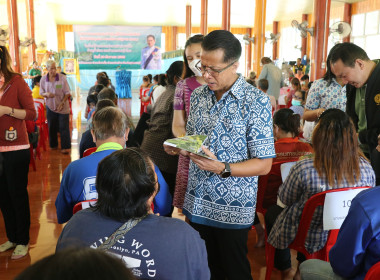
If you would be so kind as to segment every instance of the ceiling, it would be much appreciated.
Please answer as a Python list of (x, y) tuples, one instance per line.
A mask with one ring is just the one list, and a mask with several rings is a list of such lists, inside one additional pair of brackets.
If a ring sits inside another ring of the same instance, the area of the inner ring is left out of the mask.
[[(144, 25), (163, 26), (167, 25), (184, 26), (186, 18), (186, 4), (192, 5), (192, 26), (199, 26), (200, 22), (201, 7), (200, 6), (201, 0), (133, 0), (34, 0), (36, 13), (40, 10), (46, 10), (47, 5), (57, 24), (96, 24), (119, 25)], [(267, 9), (266, 22), (271, 23), (274, 21), (287, 20), (298, 18), (303, 14), (309, 14), (313, 12), (313, 0), (267, 0)], [(252, 27), (254, 24), (255, 0), (231, 0), (231, 27)], [(215, 26), (221, 26), (222, 4), (222, 0), (208, 0), (208, 24), (210, 27)], [(346, 2), (351, 3), (362, 1), (360, 0), (332, 0), (332, 7), (342, 5)], [(0, 4), (5, 4), (7, 0), (0, 0)], [(23, 4), (25, 0), (17, 0)]]

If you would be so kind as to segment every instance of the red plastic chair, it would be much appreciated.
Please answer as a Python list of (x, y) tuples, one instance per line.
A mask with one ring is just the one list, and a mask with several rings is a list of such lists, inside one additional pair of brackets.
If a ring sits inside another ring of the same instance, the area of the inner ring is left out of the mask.
[[(306, 259), (320, 259), (325, 261), (329, 261), (329, 252), (335, 243), (338, 235), (339, 229), (331, 230), (329, 232), (327, 241), (325, 245), (322, 249), (318, 251), (313, 253), (309, 253), (304, 246), (307, 235), (312, 219), (314, 213), (317, 207), (324, 205), (325, 197), (326, 193), (347, 191), (349, 190), (361, 188), (371, 188), (367, 186), (360, 187), (352, 188), (354, 187), (333, 189), (318, 193), (309, 198), (304, 207), (296, 236), (294, 240), (287, 248), (293, 249), (305, 255)], [(267, 266), (265, 279), (270, 280), (271, 274), (274, 266), (274, 262), (275, 248), (267, 242), (266, 243), (265, 249), (266, 253), (266, 266)]]
[(364, 279), (365, 280), (376, 280), (380, 279), (380, 262), (378, 262), (370, 268), (367, 273)]
[(259, 176), (258, 186), (257, 199), (256, 208), (256, 212), (261, 213), (265, 216), (267, 209), (263, 207), (266, 189), (267, 189), (267, 185), (268, 181), (270, 178), (278, 181), (278, 185), (277, 188), (278, 189), (282, 183), (281, 172), (281, 164), (288, 162), (292, 162), (290, 161), (283, 161), (279, 162), (273, 163), (272, 167), (270, 171), (267, 175)]
[(89, 156), (90, 155), (96, 151), (97, 147), (94, 147), (86, 149), (83, 153), (83, 157)]
[(93, 205), (97, 200), (98, 199), (95, 199), (91, 200), (87, 200), (79, 202), (74, 206), (73, 210), (73, 214), (74, 214), (83, 209), (85, 209), (89, 207), (89, 205)]
[(34, 100), (35, 108), (36, 108), (38, 117), (36, 121), (36, 125), (38, 126), (40, 134), (40, 137), (38, 145), (39, 147), (42, 146), (43, 150), (46, 151), (46, 143), (48, 140), (48, 127), (46, 118), (45, 113), (45, 105), (40, 101)]

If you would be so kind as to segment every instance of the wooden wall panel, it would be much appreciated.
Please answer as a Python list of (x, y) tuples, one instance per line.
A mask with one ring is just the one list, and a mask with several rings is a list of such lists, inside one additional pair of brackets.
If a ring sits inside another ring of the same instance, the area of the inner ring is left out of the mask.
[(377, 10), (380, 10), (380, 1), (378, 0), (365, 0), (365, 1), (354, 3), (352, 5), (352, 15), (365, 13)]
[(342, 21), (343, 21), (344, 11), (344, 5), (340, 5), (342, 6), (335, 7), (331, 7), (330, 12), (330, 19), (338, 19)]
[(65, 32), (73, 32), (73, 25), (57, 25), (58, 48), (58, 52), (62, 50), (65, 50), (66, 46), (65, 45)]

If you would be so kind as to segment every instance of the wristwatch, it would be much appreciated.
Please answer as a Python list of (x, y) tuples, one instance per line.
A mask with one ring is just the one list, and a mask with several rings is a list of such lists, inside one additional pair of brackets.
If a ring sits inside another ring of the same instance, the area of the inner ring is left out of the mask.
[(222, 178), (227, 178), (231, 176), (231, 169), (229, 163), (225, 162), (223, 162), (225, 166), (224, 170), (219, 174)]

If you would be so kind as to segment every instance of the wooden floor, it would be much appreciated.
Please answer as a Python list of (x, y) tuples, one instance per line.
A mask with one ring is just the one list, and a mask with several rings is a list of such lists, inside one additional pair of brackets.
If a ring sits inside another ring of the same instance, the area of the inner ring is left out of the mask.
[[(29, 178), (29, 183), (28, 187), (31, 213), (30, 244), (30, 250), (27, 256), (19, 260), (11, 260), (11, 256), (12, 250), (0, 254), (0, 280), (5, 280), (12, 279), (20, 273), (25, 268), (48, 255), (54, 253), (57, 240), (62, 230), (63, 226), (57, 223), (56, 210), (54, 203), (59, 190), (61, 177), (66, 166), (72, 161), (78, 159), (79, 155), (78, 150), (80, 135), (75, 131), (82, 131), (86, 125), (74, 120), (72, 123), (74, 130), (72, 134), (72, 146), (71, 155), (62, 155), (59, 150), (52, 150), (42, 151), (42, 158), (36, 161), (37, 171), (33, 171), (30, 167)], [(249, 251), (248, 255), (251, 265), (252, 275), (255, 280), (265, 278), (265, 252), (264, 248), (253, 248), (256, 241), (256, 235), (255, 230), (251, 230), (249, 234), (249, 239), (248, 243)], [(0, 244), (6, 241), (5, 229), (2, 216), (0, 213)], [(274, 271), (272, 274), (272, 279), (280, 279), (279, 273)]]

